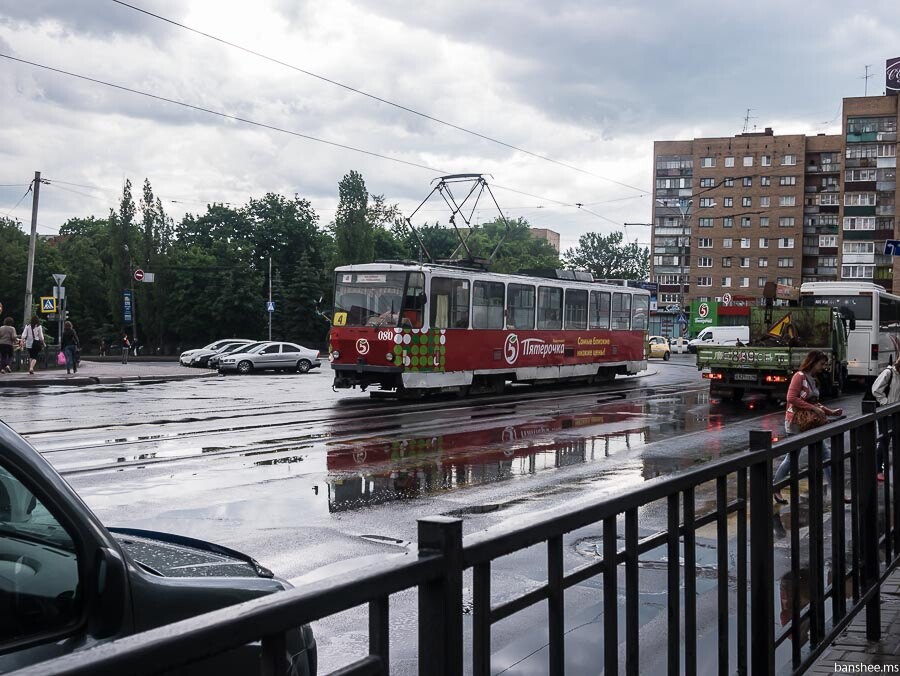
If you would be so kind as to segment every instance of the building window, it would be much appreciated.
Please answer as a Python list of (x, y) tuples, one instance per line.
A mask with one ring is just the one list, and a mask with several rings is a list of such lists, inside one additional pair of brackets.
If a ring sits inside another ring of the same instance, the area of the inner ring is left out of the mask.
[(778, 257), (778, 268), (794, 268), (794, 259), (790, 257)]
[(796, 185), (796, 176), (781, 176), (779, 179), (779, 185), (784, 186), (792, 186)]
[(751, 242), (750, 238), (742, 238), (740, 242), (740, 248), (750, 248), (751, 244)]
[(711, 157), (701, 157), (701, 168), (710, 168), (715, 167), (715, 158)]
[(739, 262), (741, 268), (749, 268), (751, 263), (749, 262), (751, 261), (750, 257), (740, 257)]
[(740, 280), (740, 287), (743, 288), (748, 288), (750, 284), (750, 280), (749, 277), (742, 277)]
[(823, 257), (819, 257), (819, 266), (822, 267), (833, 268), (837, 266), (837, 257), (833, 256), (827, 256)]
[(730, 288), (731, 286), (731, 282), (732, 278), (729, 276), (727, 277), (722, 277), (722, 281), (721, 286), (726, 288)]
[(727, 167), (734, 167), (735, 163), (735, 159), (732, 155), (732, 157), (725, 157), (725, 162), (724, 166)]
[(758, 267), (763, 268), (767, 268), (768, 266), (768, 258), (766, 257), (760, 257), (758, 260)]
[(743, 159), (743, 166), (746, 167), (752, 167), (753, 165), (753, 156), (744, 156)]
[(749, 228), (751, 225), (751, 221), (750, 217), (746, 216), (741, 218), (741, 227), (744, 228)]
[(861, 242), (844, 242), (842, 246), (842, 250), (844, 254), (874, 254), (875, 248), (874, 242), (869, 242), (863, 241)]
[(787, 277), (781, 277), (777, 278), (777, 284), (780, 284), (788, 286), (794, 286), (793, 281), (794, 282), (793, 278)]
[(820, 247), (837, 247), (837, 235), (820, 235), (818, 245)]
[(795, 217), (779, 217), (779, 227), (793, 227), (795, 224)]
[(712, 242), (713, 242), (712, 238), (698, 238), (698, 248), (712, 248)]
[(891, 143), (889, 144), (878, 144), (878, 157), (896, 157), (896, 144)]
[(761, 228), (765, 228), (769, 227), (769, 217), (765, 216), (761, 216), (760, 219), (759, 225)]
[(844, 206), (876, 206), (876, 193), (846, 193), (844, 197)]
[(848, 144), (846, 150), (846, 157), (849, 159), (860, 159), (873, 158), (877, 157), (877, 153), (878, 149), (877, 144), (872, 144), (855, 143), (851, 144)]
[(732, 228), (734, 224), (734, 220), (733, 217), (723, 217), (723, 228)]
[(762, 237), (761, 237), (758, 244), (759, 248), (768, 248), (768, 244), (769, 242), (768, 238)]
[(771, 177), (765, 176), (764, 176), (760, 178), (760, 185), (764, 187), (767, 187), (771, 185)]
[(785, 154), (782, 159), (782, 165), (787, 166), (791, 166), (796, 165), (796, 156), (792, 154)]
[(699, 220), (699, 227), (704, 228), (709, 228), (713, 227), (713, 223), (714, 219), (707, 217), (700, 217)]
[(744, 196), (746, 197), (742, 197), (742, 207), (751, 207), (752, 205), (752, 198), (748, 196)]
[(842, 278), (857, 279), (872, 279), (874, 272), (874, 265), (842, 265)]
[(829, 193), (823, 193), (818, 195), (818, 200), (820, 205), (839, 206), (839, 195), (836, 193), (827, 194)]
[(714, 206), (714, 198), (700, 198), (699, 206), (702, 208), (709, 208)]
[(758, 277), (757, 280), (757, 284), (758, 288), (764, 288), (767, 282), (767, 277)]
[(697, 257), (697, 267), (702, 268), (708, 268), (712, 267), (712, 257)]
[(771, 166), (772, 162), (772, 157), (769, 155), (762, 155), (761, 158), (761, 165), (764, 166)]
[(845, 182), (871, 181), (876, 181), (877, 170), (874, 168), (859, 168), (857, 169), (849, 169), (845, 171)]
[(697, 278), (697, 286), (702, 287), (712, 287), (712, 277), (704, 276), (706, 277), (702, 276)]
[(760, 198), (760, 206), (763, 207), (770, 207), (770, 197), (768, 196), (763, 196), (761, 197)]
[(751, 187), (752, 185), (752, 177), (746, 176), (747, 177), (743, 177), (742, 181), (743, 187)]
[(844, 217), (843, 222), (843, 230), (875, 230), (876, 221), (875, 217)]
[(725, 197), (723, 200), (723, 206), (727, 208), (733, 207), (733, 198), (731, 197)]
[(733, 239), (731, 238), (724, 238), (723, 241), (723, 248), (732, 248), (733, 244)]
[(711, 188), (715, 186), (715, 178), (701, 178), (698, 185), (702, 188)]
[(724, 257), (721, 259), (721, 263), (723, 268), (730, 267), (732, 266), (732, 257), (728, 256), (730, 257)]
[(796, 196), (780, 196), (779, 201), (779, 205), (782, 207), (791, 207), (796, 206)]
[(726, 177), (723, 182), (724, 187), (733, 187), (734, 185), (734, 178), (732, 177)]
[(795, 245), (795, 241), (793, 237), (789, 238), (778, 238), (778, 248), (785, 249), (793, 249)]

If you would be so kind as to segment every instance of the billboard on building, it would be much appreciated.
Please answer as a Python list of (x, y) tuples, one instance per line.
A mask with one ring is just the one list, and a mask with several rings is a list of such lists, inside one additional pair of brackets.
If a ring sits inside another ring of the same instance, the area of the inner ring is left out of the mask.
[(886, 60), (885, 82), (886, 94), (897, 96), (900, 92), (900, 56)]

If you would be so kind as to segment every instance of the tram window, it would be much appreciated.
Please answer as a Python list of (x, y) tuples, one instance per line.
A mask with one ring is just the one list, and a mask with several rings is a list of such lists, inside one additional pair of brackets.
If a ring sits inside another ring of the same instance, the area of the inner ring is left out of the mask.
[(610, 314), (611, 294), (608, 292), (602, 292), (592, 291), (590, 294), (589, 319), (589, 328), (594, 329), (610, 329)]
[(588, 293), (586, 290), (572, 289), (565, 290), (565, 329), (587, 329), (587, 324)]
[(430, 320), (431, 327), (440, 329), (469, 328), (469, 280), (433, 277), (431, 283), (430, 305), (431, 303)]
[(503, 329), (503, 309), (505, 289), (503, 282), (495, 282), (475, 281), (473, 285), (472, 318), (472, 327), (478, 329)]
[(633, 298), (632, 329), (635, 330), (646, 330), (648, 324), (649, 302), (649, 296), (641, 295), (635, 295)]
[(615, 330), (629, 330), (631, 323), (631, 294), (623, 293), (614, 293), (613, 296), (611, 313), (612, 327)]
[(549, 287), (539, 287), (538, 297), (537, 328), (541, 330), (545, 330), (562, 329), (562, 323), (563, 290), (559, 288)]
[(426, 300), (424, 274), (415, 272), (409, 274), (406, 293), (402, 310), (400, 323), (402, 328), (422, 328), (424, 308)]
[(507, 328), (511, 329), (528, 330), (534, 329), (535, 321), (535, 287), (518, 284), (509, 284), (507, 291)]

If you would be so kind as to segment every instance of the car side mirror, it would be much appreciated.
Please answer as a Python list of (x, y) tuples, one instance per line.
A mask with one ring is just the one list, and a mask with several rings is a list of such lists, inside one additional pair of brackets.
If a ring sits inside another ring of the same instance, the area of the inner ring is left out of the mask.
[(96, 565), (94, 575), (94, 592), (96, 607), (96, 612), (92, 614), (92, 635), (99, 638), (109, 637), (119, 633), (124, 622), (128, 598), (128, 585), (127, 566), (121, 555), (113, 549), (103, 547), (97, 550)]

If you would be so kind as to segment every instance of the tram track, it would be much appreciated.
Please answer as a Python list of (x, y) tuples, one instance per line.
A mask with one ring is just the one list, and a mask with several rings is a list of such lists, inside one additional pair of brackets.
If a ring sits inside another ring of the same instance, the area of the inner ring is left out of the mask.
[[(190, 450), (178, 455), (167, 455), (171, 450), (150, 450), (127, 457), (119, 456), (114, 459), (68, 468), (61, 462), (60, 472), (64, 475), (109, 472), (189, 462), (207, 458), (221, 459), (263, 453), (277, 455), (306, 451), (319, 445), (348, 447), (355, 443), (364, 444), (380, 439), (388, 441), (399, 437), (441, 435), (459, 419), (431, 419), (414, 423), (386, 423), (383, 414), (377, 418), (381, 425), (373, 426), (370, 419), (357, 419), (353, 428), (340, 431), (331, 430), (313, 434), (284, 436), (291, 429), (288, 423), (242, 428), (242, 431), (252, 431), (261, 427), (275, 431), (277, 436), (229, 446), (211, 446), (200, 448), (193, 446)], [(567, 408), (556, 405), (538, 410), (516, 411), (516, 406), (498, 404), (504, 410), (491, 412), (478, 411), (466, 417), (467, 421), (486, 423), (504, 416), (508, 425), (519, 424), (557, 414)], [(656, 388), (634, 400), (645, 401), (688, 391), (682, 387)], [(177, 437), (167, 438), (168, 442), (200, 437), (236, 433), (235, 429), (210, 432), (195, 432)], [(605, 392), (604, 396), (589, 403), (585, 402), (585, 407), (616, 403), (622, 399), (616, 392)], [(560, 398), (544, 398), (544, 402), (559, 404)], [(448, 412), (459, 412), (467, 407), (448, 407)], [(392, 414), (399, 417), (409, 414), (408, 409)], [(50, 454), (60, 454), (67, 449), (54, 449)], [(83, 447), (76, 447), (77, 452), (90, 450)], [(305, 425), (310, 421), (300, 421), (294, 425)], [(649, 413), (646, 417), (659, 417), (659, 414)]]

